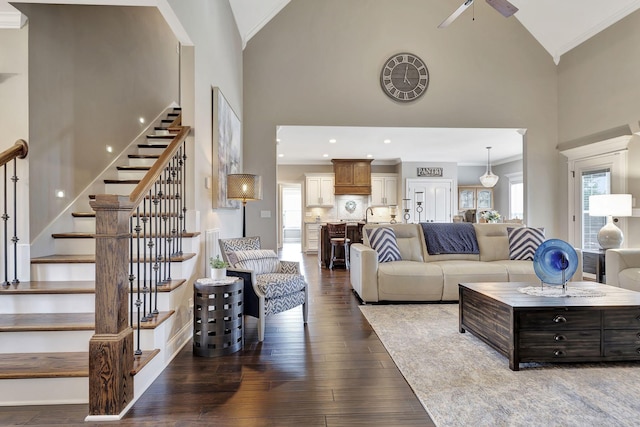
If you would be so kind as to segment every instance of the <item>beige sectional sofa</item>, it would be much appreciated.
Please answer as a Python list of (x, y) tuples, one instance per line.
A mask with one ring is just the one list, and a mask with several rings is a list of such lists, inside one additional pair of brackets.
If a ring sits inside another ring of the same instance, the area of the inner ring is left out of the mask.
[(640, 249), (636, 248), (622, 248), (620, 249), (608, 249), (605, 254), (605, 264), (606, 284), (619, 287), (635, 291), (640, 291)]
[[(350, 251), (351, 260), (350, 271), (350, 278), (353, 289), (363, 302), (396, 301), (458, 301), (458, 284), (465, 282), (522, 282), (541, 283), (535, 273), (532, 261), (518, 260), (510, 260), (509, 238), (507, 231), (507, 227), (521, 227), (521, 224), (487, 223), (473, 224), (480, 254), (451, 254), (429, 255), (422, 228), (419, 224), (407, 224), (365, 225), (363, 229), (363, 243), (352, 244)], [(379, 262), (377, 252), (370, 247), (367, 230), (376, 227), (389, 227), (393, 229), (402, 260), (387, 262)], [(582, 280), (582, 255), (578, 252), (579, 265), (572, 281)]]

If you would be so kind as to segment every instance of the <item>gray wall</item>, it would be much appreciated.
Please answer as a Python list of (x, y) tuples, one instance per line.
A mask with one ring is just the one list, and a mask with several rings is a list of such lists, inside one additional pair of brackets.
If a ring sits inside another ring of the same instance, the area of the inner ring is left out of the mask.
[[(605, 139), (624, 133), (640, 131), (640, 87), (638, 80), (640, 65), (640, 12), (637, 11), (590, 39), (563, 56), (558, 66), (559, 90), (558, 103), (559, 125), (559, 139), (561, 147), (565, 148)], [(640, 208), (640, 142), (637, 136), (631, 140), (629, 151), (629, 173), (628, 190), (636, 199), (636, 208)], [(628, 246), (640, 246), (640, 218), (627, 218), (628, 224), (626, 242)], [(566, 185), (563, 185), (564, 200), (566, 200)], [(563, 212), (567, 211), (566, 203)], [(566, 169), (566, 161), (562, 166)]]
[[(250, 41), (244, 51), (244, 94), (245, 170), (264, 176), (264, 200), (247, 206), (248, 215), (256, 215), (259, 210), (276, 210), (276, 157), (275, 134), (277, 125), (419, 126), (448, 127), (507, 127), (528, 129), (525, 156), (525, 179), (541, 165), (557, 164), (560, 156), (557, 151), (557, 80), (555, 64), (548, 54), (517, 20), (504, 18), (482, 2), (475, 7), (475, 21), (467, 14), (445, 30), (436, 27), (451, 12), (451, 3), (438, 0), (407, 0), (390, 2), (379, 0), (293, 0)], [(380, 90), (379, 75), (382, 64), (390, 55), (405, 51), (415, 53), (426, 62), (430, 72), (430, 83), (426, 94), (416, 102), (404, 105), (392, 101)], [(561, 176), (555, 167), (546, 174), (534, 174), (536, 185), (528, 194), (529, 214), (536, 224), (544, 224), (552, 236), (559, 228), (559, 218), (555, 212)], [(266, 242), (276, 242), (275, 214), (269, 224), (249, 225), (249, 234), (260, 234)]]
[[(32, 239), (100, 173), (146, 126), (139, 123), (139, 116), (151, 120), (172, 102), (178, 102), (178, 66), (177, 41), (156, 8), (23, 4), (17, 6), (29, 17), (29, 72), (30, 204), (34, 209), (31, 215), (31, 233)], [(54, 193), (58, 188), (66, 192), (65, 198), (57, 198)], [(106, 153), (106, 144), (114, 147), (114, 153)]]

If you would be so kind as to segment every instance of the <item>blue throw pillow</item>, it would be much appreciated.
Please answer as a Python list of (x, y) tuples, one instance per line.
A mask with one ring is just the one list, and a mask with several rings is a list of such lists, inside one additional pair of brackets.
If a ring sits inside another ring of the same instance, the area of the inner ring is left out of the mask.
[(529, 260), (533, 261), (534, 255), (539, 246), (545, 241), (544, 228), (516, 227), (514, 228), (508, 227), (507, 230), (509, 240), (510, 260)]
[(378, 253), (378, 261), (383, 262), (398, 261), (402, 260), (395, 233), (392, 228), (382, 227), (367, 229), (367, 234), (370, 246)]

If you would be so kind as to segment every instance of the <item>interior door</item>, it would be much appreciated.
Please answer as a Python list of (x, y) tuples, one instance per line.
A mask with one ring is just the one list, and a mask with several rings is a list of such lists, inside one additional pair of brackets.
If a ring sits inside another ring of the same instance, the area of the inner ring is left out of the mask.
[(408, 199), (408, 222), (452, 222), (453, 201), (452, 196), (453, 181), (449, 179), (415, 178), (411, 178), (406, 180), (406, 199)]

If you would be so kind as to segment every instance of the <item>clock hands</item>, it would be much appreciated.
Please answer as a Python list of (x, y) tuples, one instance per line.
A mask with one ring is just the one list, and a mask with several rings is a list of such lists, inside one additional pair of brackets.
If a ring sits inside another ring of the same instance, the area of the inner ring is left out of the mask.
[(408, 63), (405, 68), (404, 79), (403, 77), (403, 82), (407, 84), (411, 84), (407, 77), (408, 71)]

